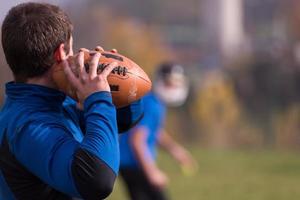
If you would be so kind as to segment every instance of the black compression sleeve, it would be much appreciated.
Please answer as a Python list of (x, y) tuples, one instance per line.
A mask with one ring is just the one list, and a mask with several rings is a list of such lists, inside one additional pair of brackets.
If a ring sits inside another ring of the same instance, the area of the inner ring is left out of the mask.
[(105, 163), (92, 154), (85, 150), (79, 149), (76, 153), (72, 165), (72, 172), (74, 179), (75, 185), (83, 199), (90, 200), (97, 200), (106, 198), (112, 191), (116, 177), (116, 175), (110, 167)]
[(127, 131), (138, 123), (142, 118), (144, 114), (144, 111), (143, 104), (142, 100), (137, 100), (139, 101), (134, 102), (128, 106), (121, 108), (117, 109), (117, 118), (118, 132), (120, 133), (125, 132)]

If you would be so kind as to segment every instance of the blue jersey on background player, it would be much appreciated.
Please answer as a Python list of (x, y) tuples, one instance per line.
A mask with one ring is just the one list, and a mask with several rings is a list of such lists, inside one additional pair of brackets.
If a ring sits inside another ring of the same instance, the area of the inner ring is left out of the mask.
[[(147, 134), (147, 147), (149, 150), (151, 158), (155, 160), (156, 159), (156, 155), (157, 137), (159, 136), (160, 130), (163, 126), (164, 120), (165, 120), (166, 108), (165, 104), (152, 92), (149, 92), (143, 99), (144, 107), (145, 113), (144, 111), (144, 116), (140, 122), (138, 123), (136, 127), (143, 127)], [(135, 132), (133, 131), (129, 131), (121, 136), (119, 141), (121, 154), (120, 157), (120, 163), (121, 167), (129, 167), (138, 168), (139, 166), (136, 159), (131, 145), (129, 140)]]

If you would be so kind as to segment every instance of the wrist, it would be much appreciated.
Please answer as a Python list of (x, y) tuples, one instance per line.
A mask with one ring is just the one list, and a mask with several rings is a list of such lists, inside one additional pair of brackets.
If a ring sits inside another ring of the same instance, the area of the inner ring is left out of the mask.
[(152, 174), (156, 174), (158, 170), (159, 172), (160, 170), (158, 168), (155, 164), (150, 164), (152, 165), (147, 165), (149, 166), (145, 167), (145, 173), (147, 177), (150, 177), (154, 175)]
[(85, 99), (83, 103), (84, 109), (85, 110), (89, 110), (91, 106), (98, 102), (106, 103), (109, 104), (113, 104), (112, 101), (112, 97), (110, 92), (106, 91), (101, 91), (99, 92), (95, 92), (91, 94)]

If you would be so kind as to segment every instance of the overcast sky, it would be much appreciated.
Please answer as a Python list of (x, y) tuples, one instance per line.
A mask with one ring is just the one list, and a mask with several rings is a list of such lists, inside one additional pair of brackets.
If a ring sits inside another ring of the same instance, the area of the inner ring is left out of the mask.
[(1, 24), (4, 17), (6, 15), (10, 8), (20, 3), (29, 2), (29, 1), (42, 2), (52, 3), (58, 5), (62, 5), (67, 2), (72, 0), (0, 0), (0, 24)]

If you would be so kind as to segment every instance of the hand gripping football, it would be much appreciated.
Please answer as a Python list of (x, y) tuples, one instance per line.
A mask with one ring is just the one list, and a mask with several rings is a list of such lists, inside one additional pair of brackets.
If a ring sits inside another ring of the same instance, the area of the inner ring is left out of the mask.
[[(138, 65), (128, 58), (120, 54), (104, 51), (100, 53), (101, 55), (97, 69), (98, 73), (100, 72), (112, 62), (117, 62), (118, 64), (108, 76), (108, 82), (110, 86), (113, 102), (116, 107), (120, 108), (128, 105), (144, 96), (148, 92), (150, 91), (152, 83), (148, 76)], [(68, 81), (65, 75), (61, 63), (55, 67), (53, 74), (53, 78), (59, 89), (74, 99), (77, 100), (76, 90), (74, 89)], [(89, 52), (84, 52), (85, 68), (88, 73), (89, 67), (88, 63), (91, 57)], [(72, 64), (73, 57), (70, 57), (68, 61)], [(76, 74), (75, 70), (72, 71)]]

